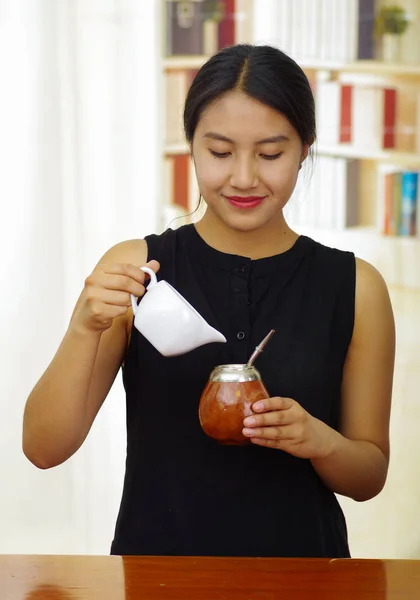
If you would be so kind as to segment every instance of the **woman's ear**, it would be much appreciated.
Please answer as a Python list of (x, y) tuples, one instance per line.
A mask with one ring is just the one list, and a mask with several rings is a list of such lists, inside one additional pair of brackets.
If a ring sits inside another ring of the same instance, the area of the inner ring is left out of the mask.
[(314, 142), (314, 138), (312, 137), (307, 143), (303, 144), (301, 157), (300, 166), (302, 166), (302, 164), (308, 156), (310, 148)]

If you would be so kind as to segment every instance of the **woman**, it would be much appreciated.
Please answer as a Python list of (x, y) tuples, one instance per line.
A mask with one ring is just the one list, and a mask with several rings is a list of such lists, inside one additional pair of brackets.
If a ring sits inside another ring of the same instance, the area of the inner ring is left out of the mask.
[[(334, 493), (364, 501), (378, 494), (385, 483), (389, 458), (389, 420), (394, 357), (394, 322), (385, 282), (374, 268), (351, 253), (330, 249), (290, 229), (282, 213), (293, 191), (301, 164), (306, 160), (316, 135), (313, 97), (306, 75), (292, 59), (273, 47), (240, 45), (221, 50), (202, 67), (191, 86), (185, 105), (185, 130), (207, 212), (197, 224), (119, 244), (108, 251), (87, 280), (60, 348), (26, 403), (22, 446), (27, 457), (40, 468), (54, 467), (69, 458), (82, 444), (122, 364), (127, 400), (127, 461), (123, 496), (112, 549), (113, 554), (349, 557), (345, 520)], [(164, 358), (133, 328), (129, 293), (142, 297), (145, 281), (139, 266), (146, 264), (177, 288), (209, 322), (226, 336), (228, 344), (209, 344), (180, 357)], [(245, 447), (224, 446), (207, 437), (200, 428), (197, 412), (201, 392), (214, 365), (243, 362), (272, 327), (277, 332), (257, 364), (272, 398), (254, 405), (255, 416), (245, 419), (243, 433), (253, 442)]]

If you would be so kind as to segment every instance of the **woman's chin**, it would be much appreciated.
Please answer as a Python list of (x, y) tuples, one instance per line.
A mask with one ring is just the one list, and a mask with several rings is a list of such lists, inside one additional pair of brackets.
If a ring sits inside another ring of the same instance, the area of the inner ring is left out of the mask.
[(272, 220), (276, 215), (269, 215), (265, 214), (261, 211), (251, 211), (238, 212), (237, 210), (233, 215), (229, 210), (229, 214), (225, 213), (218, 217), (223, 221), (225, 225), (233, 230), (245, 232), (249, 232), (265, 228), (270, 222), (272, 225)]

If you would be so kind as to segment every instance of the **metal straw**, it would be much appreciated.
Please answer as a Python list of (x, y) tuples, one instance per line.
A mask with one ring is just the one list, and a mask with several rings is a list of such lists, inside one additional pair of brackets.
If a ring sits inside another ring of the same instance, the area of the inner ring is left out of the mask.
[(266, 345), (271, 338), (275, 331), (276, 330), (272, 329), (259, 345), (257, 345), (253, 353), (247, 363), (247, 367), (250, 367), (258, 356), (262, 353)]

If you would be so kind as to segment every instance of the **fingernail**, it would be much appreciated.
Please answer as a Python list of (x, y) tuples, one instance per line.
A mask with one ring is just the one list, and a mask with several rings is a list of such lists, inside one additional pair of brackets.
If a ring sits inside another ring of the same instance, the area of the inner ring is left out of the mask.
[(255, 418), (251, 417), (248, 417), (244, 419), (244, 425), (247, 426), (253, 426), (257, 423), (256, 422)]
[(262, 410), (263, 408), (263, 404), (261, 403), (257, 403), (253, 405), (253, 409), (257, 411)]
[(244, 436), (251, 436), (249, 437), (253, 436), (254, 432), (252, 429), (250, 429), (244, 428), (242, 432)]

